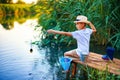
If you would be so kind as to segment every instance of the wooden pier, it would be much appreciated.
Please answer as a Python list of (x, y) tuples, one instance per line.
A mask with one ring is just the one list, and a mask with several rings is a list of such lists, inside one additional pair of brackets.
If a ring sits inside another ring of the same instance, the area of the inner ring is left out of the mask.
[(92, 53), (92, 51), (86, 59), (84, 63), (78, 60), (71, 62), (73, 63), (72, 72), (72, 76), (74, 76), (76, 74), (77, 64), (80, 64), (85, 65), (89, 67), (104, 71), (105, 70), (107, 69), (107, 71), (116, 75), (120, 75), (120, 60), (115, 58), (111, 61), (112, 60), (104, 60), (102, 59), (102, 55), (96, 53)]

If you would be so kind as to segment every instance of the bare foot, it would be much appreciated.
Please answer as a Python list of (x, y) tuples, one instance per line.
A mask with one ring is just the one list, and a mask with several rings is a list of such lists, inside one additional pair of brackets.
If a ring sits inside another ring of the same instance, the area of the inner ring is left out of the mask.
[(62, 71), (62, 73), (68, 73), (70, 71), (68, 70), (66, 71)]

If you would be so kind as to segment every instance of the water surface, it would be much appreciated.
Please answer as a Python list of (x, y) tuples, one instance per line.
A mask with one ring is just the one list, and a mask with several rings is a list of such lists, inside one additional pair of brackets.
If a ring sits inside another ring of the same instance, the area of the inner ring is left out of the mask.
[(34, 32), (34, 26), (38, 24), (36, 19), (34, 20), (27, 20), (25, 23), (21, 24), (14, 22), (14, 28), (10, 30), (8, 30), (4, 29), (2, 25), (0, 25), (0, 80), (56, 80), (57, 78), (57, 74), (56, 76), (55, 72), (57, 69), (57, 67), (53, 66), (50, 65), (47, 58), (50, 58), (48, 57), (50, 56), (46, 57), (46, 49), (41, 48), (40, 50), (36, 45), (32, 45), (33, 52), (31, 54), (30, 50), (31, 46), (31, 41), (33, 41), (35, 40), (35, 36), (38, 33)]

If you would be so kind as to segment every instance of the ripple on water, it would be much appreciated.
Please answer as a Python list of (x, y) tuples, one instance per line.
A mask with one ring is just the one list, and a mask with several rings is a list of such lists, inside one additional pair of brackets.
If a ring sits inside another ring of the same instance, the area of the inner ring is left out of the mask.
[[(33, 51), (31, 54), (29, 50), (30, 50), (30, 44), (26, 43), (28, 41), (24, 40), (23, 39), (30, 36), (26, 36), (22, 33), (25, 32), (27, 32), (28, 28), (27, 30), (28, 26), (23, 26), (27, 29), (19, 29), (20, 28), (24, 28), (20, 26), (22, 25), (20, 25), (18, 29), (16, 29), (18, 31), (12, 30), (15, 32), (7, 31), (3, 30), (3, 32), (0, 31), (0, 38), (1, 36), (0, 41), (0, 80), (53, 80), (54, 74), (52, 70), (51, 72), (51, 67), (49, 63), (46, 59), (45, 55), (46, 51), (43, 49), (40, 50), (34, 46), (33, 47)], [(21, 37), (21, 33), (22, 35), (24, 37)], [(15, 33), (18, 32), (20, 33)], [(27, 34), (29, 34), (28, 32)], [(55, 78), (54, 80), (56, 80)]]

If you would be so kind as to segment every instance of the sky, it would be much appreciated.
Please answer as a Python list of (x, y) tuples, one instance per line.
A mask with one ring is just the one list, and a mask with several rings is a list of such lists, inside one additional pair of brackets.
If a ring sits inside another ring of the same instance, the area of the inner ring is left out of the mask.
[[(36, 3), (38, 1), (36, 0), (21, 0), (28, 4), (32, 3), (32, 2)], [(19, 0), (13, 0), (13, 3), (15, 3)]]

